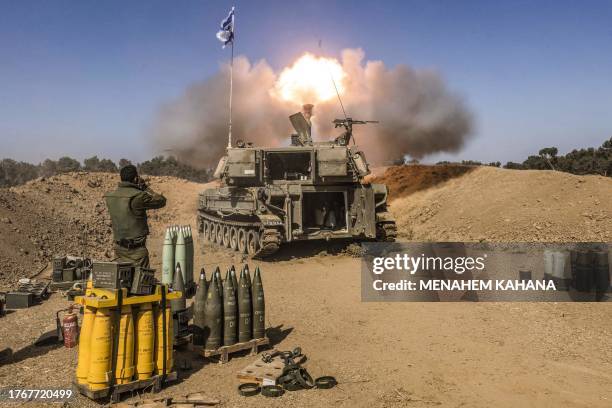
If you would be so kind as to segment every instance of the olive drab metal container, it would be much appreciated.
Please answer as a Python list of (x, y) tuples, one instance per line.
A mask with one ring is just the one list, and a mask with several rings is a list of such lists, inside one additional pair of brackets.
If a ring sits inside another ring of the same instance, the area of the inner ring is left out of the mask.
[(102, 309), (98, 308), (93, 323), (91, 338), (91, 344), (89, 356), (90, 360), (87, 379), (88, 387), (92, 391), (104, 389), (108, 387), (110, 383), (108, 374), (111, 370), (112, 363), (111, 359), (112, 355), (112, 337), (113, 313), (111, 309), (105, 308)]
[(222, 294), (219, 289), (218, 277), (218, 273), (214, 273), (212, 277), (211, 283), (207, 292), (207, 296), (205, 306), (205, 320), (204, 335), (205, 349), (210, 350), (214, 350), (220, 347), (223, 342), (222, 334), (223, 328), (223, 315)]
[(88, 376), (91, 356), (92, 333), (96, 314), (96, 309), (85, 305), (79, 341), (78, 356), (77, 368), (76, 372), (77, 384), (86, 385)]
[(242, 269), (239, 282), (238, 299), (238, 311), (239, 315), (238, 320), (238, 342), (245, 342), (252, 339), (252, 308), (250, 284), (250, 277), (248, 277), (248, 267)]
[(173, 277), (175, 265), (174, 261), (175, 257), (174, 250), (174, 242), (172, 230), (169, 228), (167, 228), (165, 233), (163, 245), (162, 250), (162, 283), (167, 285), (171, 285), (173, 281)]
[(155, 332), (154, 313), (153, 308), (151, 303), (143, 303), (137, 308), (135, 323), (136, 334), (135, 355), (136, 379), (143, 380), (151, 378), (155, 369), (155, 358), (154, 354), (156, 333)]
[(223, 306), (224, 316), (223, 339), (223, 345), (227, 346), (235, 344), (237, 341), (237, 313), (238, 311), (236, 298), (236, 294), (230, 274), (229, 269), (225, 280), (224, 287)]
[(174, 281), (172, 286), (173, 292), (182, 292), (179, 298), (170, 301), (171, 308), (173, 313), (178, 311), (185, 310), (186, 308), (185, 287), (183, 279), (183, 275), (180, 263), (176, 263), (176, 270), (174, 276)]
[(375, 239), (381, 241), (394, 241), (397, 234), (395, 222), (387, 207), (388, 189), (384, 184), (369, 183), (364, 179), (370, 172), (364, 153), (354, 144), (348, 143), (352, 138), (354, 125), (361, 125), (369, 122), (347, 118), (334, 120), (333, 124), (343, 132), (335, 137), (329, 136), (329, 141), (314, 142), (310, 136), (312, 105), (304, 106), (305, 111), (289, 116), (296, 133), (290, 136), (291, 145), (280, 147), (259, 147), (243, 142), (227, 148), (214, 173), (221, 181), (220, 187), (204, 190), (199, 196), (197, 212), (198, 231), (203, 241), (213, 243), (252, 257), (262, 258), (274, 254), (281, 245), (294, 241), (352, 239)]
[(116, 359), (115, 378), (117, 384), (125, 384), (131, 382), (133, 376), (135, 371), (134, 362), (134, 323), (132, 311), (132, 307), (129, 305), (122, 306), (119, 324), (118, 343)]
[(193, 322), (194, 332), (193, 343), (197, 345), (204, 345), (205, 312), (205, 306), (207, 295), (208, 285), (204, 268), (202, 268), (201, 271), (198, 285), (194, 300), (193, 315)]
[(265, 337), (265, 303), (264, 290), (259, 267), (256, 267), (253, 279), (253, 283), (251, 293), (252, 293), (253, 315), (253, 338), (257, 339)]

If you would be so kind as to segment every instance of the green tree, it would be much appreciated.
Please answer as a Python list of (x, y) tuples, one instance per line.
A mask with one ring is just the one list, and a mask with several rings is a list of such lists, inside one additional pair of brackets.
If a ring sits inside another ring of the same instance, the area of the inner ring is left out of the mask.
[(57, 172), (62, 173), (78, 171), (81, 169), (81, 165), (79, 161), (70, 157), (64, 156), (59, 159), (57, 163)]
[(122, 157), (119, 161), (118, 166), (119, 164), (119, 169), (120, 169), (128, 165), (132, 164), (132, 162), (130, 160), (123, 158)]
[(58, 170), (58, 162), (50, 159), (46, 159), (43, 163), (39, 165), (40, 170), (39, 171), (41, 176), (45, 177), (49, 177), (54, 175), (57, 174)]

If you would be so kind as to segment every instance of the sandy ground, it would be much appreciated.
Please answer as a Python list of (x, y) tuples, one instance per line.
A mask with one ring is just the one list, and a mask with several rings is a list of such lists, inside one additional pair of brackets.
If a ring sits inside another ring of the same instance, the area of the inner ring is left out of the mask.
[[(332, 248), (311, 243), (283, 248), (272, 261), (249, 263), (261, 266), (266, 296), (269, 333), (277, 349), (288, 350), (300, 345), (308, 358), (306, 366), (313, 376), (334, 375), (341, 384), (332, 390), (311, 390), (288, 393), (278, 400), (260, 396), (245, 399), (236, 393), (236, 372), (255, 360), (253, 356), (237, 355), (227, 365), (219, 365), (188, 352), (178, 353), (177, 360), (190, 360), (193, 369), (180, 372), (181, 381), (163, 390), (162, 395), (176, 396), (195, 391), (203, 391), (230, 407), (264, 406), (317, 407), (326, 406), (349, 407), (517, 407), (612, 407), (612, 308), (611, 304), (523, 303), (362, 303), (360, 297), (360, 261)], [(13, 361), (0, 366), (0, 386), (68, 387), (73, 379), (77, 352), (59, 347), (33, 347), (32, 343), (42, 333), (53, 328), (55, 311), (69, 304), (58, 293), (42, 305), (11, 313), (0, 320), (0, 348), (11, 347), (15, 353)], [(160, 264), (162, 226), (171, 222), (194, 223), (195, 198), (202, 185), (184, 182), (179, 190), (163, 182), (156, 187), (166, 193), (172, 206), (152, 220), (154, 235), (149, 243), (154, 267)], [(241, 259), (226, 251), (208, 246), (196, 259), (196, 267), (205, 265), (207, 272), (217, 265), (240, 264)], [(78, 397), (70, 406), (98, 406), (86, 398)], [(320, 255), (325, 248), (330, 254)]]

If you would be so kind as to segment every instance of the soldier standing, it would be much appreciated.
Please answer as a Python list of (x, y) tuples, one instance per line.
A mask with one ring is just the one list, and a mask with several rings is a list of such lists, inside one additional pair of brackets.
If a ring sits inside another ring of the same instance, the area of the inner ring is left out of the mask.
[(136, 266), (149, 267), (149, 253), (146, 247), (146, 239), (149, 232), (146, 210), (163, 208), (166, 204), (166, 197), (151, 190), (138, 175), (135, 165), (127, 165), (122, 168), (120, 172), (121, 181), (116, 190), (110, 192), (105, 195), (106, 204), (111, 217), (115, 244), (115, 253), (119, 261), (132, 263)]

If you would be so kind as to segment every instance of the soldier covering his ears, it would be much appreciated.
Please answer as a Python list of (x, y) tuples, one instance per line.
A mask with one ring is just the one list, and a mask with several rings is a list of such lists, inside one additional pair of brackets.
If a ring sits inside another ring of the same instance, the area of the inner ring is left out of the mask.
[(149, 253), (146, 247), (146, 239), (149, 234), (147, 218), (147, 210), (163, 208), (166, 204), (166, 198), (150, 189), (138, 174), (136, 167), (132, 165), (126, 165), (120, 171), (121, 181), (116, 190), (109, 192), (105, 195), (106, 204), (111, 217), (115, 245), (114, 250), (119, 262), (129, 262), (149, 269)]

